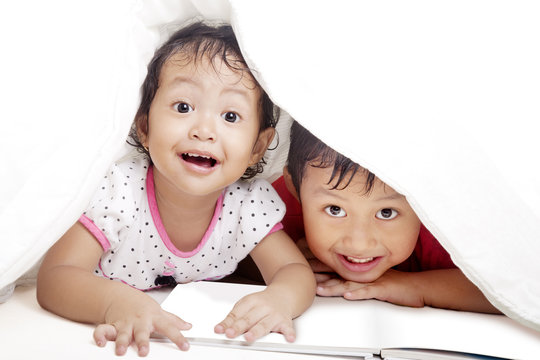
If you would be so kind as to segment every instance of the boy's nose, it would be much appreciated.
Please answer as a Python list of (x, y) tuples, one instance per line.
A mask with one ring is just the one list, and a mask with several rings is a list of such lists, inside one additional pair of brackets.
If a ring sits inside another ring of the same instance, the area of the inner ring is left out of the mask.
[(189, 137), (192, 139), (196, 139), (202, 141), (206, 141), (215, 142), (216, 138), (215, 121), (210, 114), (206, 113), (201, 113), (197, 118), (194, 123), (189, 132)]
[(365, 250), (376, 246), (377, 242), (376, 238), (373, 232), (368, 225), (364, 224), (356, 224), (355, 226), (351, 226), (347, 231), (348, 235), (347, 239), (351, 244), (349, 245), (359, 250)]

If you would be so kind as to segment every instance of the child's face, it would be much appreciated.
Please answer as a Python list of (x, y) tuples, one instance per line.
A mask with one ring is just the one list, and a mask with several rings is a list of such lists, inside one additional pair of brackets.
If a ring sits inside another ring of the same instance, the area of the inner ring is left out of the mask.
[(217, 193), (240, 178), (248, 166), (256, 163), (264, 153), (273, 135), (273, 129), (267, 129), (259, 134), (260, 125), (258, 104), (260, 96), (260, 91), (250, 76), (233, 71), (220, 60), (214, 62), (215, 69), (207, 58), (196, 62), (186, 61), (184, 53), (174, 56), (163, 65), (159, 81), (159, 87), (150, 107), (147, 134), (140, 134), (143, 144), (148, 147), (155, 167), (154, 176), (156, 184), (167, 184), (168, 188), (192, 195), (204, 195)]
[(389, 269), (407, 259), (414, 250), (418, 237), (421, 224), (418, 218), (404, 197), (376, 178), (372, 192), (365, 194), (365, 176), (361, 174), (355, 175), (351, 182), (344, 190), (329, 190), (332, 186), (327, 184), (332, 172), (332, 168), (316, 168), (308, 165), (301, 184), (300, 193), (307, 242), (312, 252), (317, 258), (337, 272), (344, 279), (357, 282), (373, 282)]

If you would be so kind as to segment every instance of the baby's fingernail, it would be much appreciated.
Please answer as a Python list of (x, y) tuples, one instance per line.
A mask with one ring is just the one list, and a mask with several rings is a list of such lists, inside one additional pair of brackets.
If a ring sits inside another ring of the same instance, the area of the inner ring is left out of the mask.
[(138, 351), (139, 355), (145, 356), (148, 352), (148, 347), (146, 346), (143, 346), (139, 347)]
[(287, 341), (290, 342), (294, 342), (295, 340), (295, 336), (293, 335), (288, 335), (286, 338)]
[(184, 351), (185, 351), (189, 350), (189, 346), (190, 347), (188, 342), (184, 342), (181, 346), (181, 350)]

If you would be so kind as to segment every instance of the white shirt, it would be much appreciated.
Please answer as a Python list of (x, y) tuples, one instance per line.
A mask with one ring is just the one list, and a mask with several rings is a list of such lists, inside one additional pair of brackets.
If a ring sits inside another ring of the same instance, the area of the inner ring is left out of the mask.
[(154, 193), (153, 171), (146, 157), (137, 156), (116, 163), (109, 169), (84, 214), (79, 221), (94, 235), (104, 251), (95, 273), (111, 279), (117, 279), (133, 287), (143, 290), (159, 287), (156, 277), (171, 276), (179, 283), (208, 279), (218, 279), (232, 273), (240, 261), (263, 239), (269, 234), (282, 228), (281, 221), (285, 213), (285, 206), (273, 188), (267, 181), (260, 179), (250, 182), (240, 180), (226, 188), (218, 199), (211, 222), (203, 238), (195, 249), (189, 252), (181, 252), (171, 242), (161, 221)]

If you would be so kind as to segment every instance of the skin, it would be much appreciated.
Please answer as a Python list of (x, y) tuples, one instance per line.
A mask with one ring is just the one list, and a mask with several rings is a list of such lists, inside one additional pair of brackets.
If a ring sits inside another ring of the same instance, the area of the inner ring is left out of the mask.
[[(176, 61), (174, 56), (162, 69), (158, 90), (150, 108), (147, 133), (139, 128), (139, 136), (149, 151), (154, 162), (154, 177), (157, 204), (166, 230), (173, 244), (182, 251), (190, 251), (197, 246), (208, 226), (213, 214), (216, 201), (223, 188), (240, 178), (247, 167), (259, 161), (274, 136), (274, 129), (259, 130), (258, 101), (260, 94), (250, 77), (233, 71), (218, 61), (212, 65), (207, 58), (196, 64)], [(101, 246), (83, 225), (75, 223), (46, 254), (38, 275), (37, 290), (38, 301), (43, 308), (72, 320), (96, 324), (94, 338), (98, 346), (105, 346), (107, 341), (116, 341), (116, 355), (124, 355), (132, 343), (141, 357), (149, 353), (149, 337), (154, 334), (164, 335), (184, 351), (190, 347), (181, 332), (192, 326), (173, 314), (163, 311), (158, 303), (146, 294), (122, 283), (95, 276), (93, 271), (103, 253)], [(288, 341), (294, 341), (295, 335), (292, 320), (310, 306), (315, 294), (315, 278), (305, 259), (289, 237), (281, 230), (266, 236), (250, 254), (268, 285), (265, 290), (241, 299), (227, 316), (215, 327), (215, 331), (231, 338), (244, 334), (246, 340), (253, 341), (272, 331), (281, 332)], [(208, 163), (188, 161), (182, 156), (186, 153), (209, 156), (216, 160), (215, 165), (210, 167)], [(273, 256), (279, 251), (280, 257)]]
[(317, 168), (308, 164), (300, 186), (300, 195), (296, 192), (289, 173), (284, 169), (285, 181), (290, 192), (301, 200), (306, 238), (298, 243), (317, 276), (317, 294), (321, 296), (341, 296), (350, 300), (377, 299), (405, 306), (420, 307), (427, 305), (435, 307), (489, 313), (500, 313), (487, 300), (477, 287), (468, 280), (459, 269), (446, 269), (416, 272), (402, 272), (391, 269), (411, 256), (418, 238), (421, 223), (405, 197), (377, 178), (370, 193), (365, 192), (366, 176), (358, 172), (346, 188), (331, 189), (333, 184), (328, 184), (332, 172), (332, 168)]

